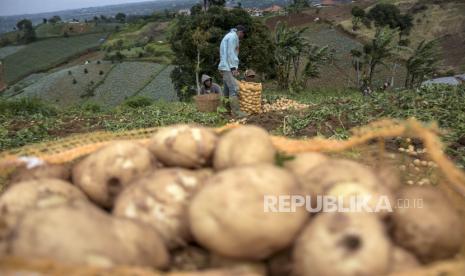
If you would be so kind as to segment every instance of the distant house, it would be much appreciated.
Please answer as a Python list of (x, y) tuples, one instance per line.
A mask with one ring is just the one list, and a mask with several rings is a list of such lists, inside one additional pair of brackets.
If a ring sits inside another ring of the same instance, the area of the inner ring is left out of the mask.
[(284, 12), (284, 8), (278, 5), (273, 5), (263, 10), (264, 12), (273, 13), (279, 13)]
[(190, 9), (182, 9), (178, 11), (178, 15), (190, 16), (191, 14), (191, 13)]
[(246, 10), (250, 16), (259, 17), (263, 16), (263, 11), (261, 9), (255, 8), (247, 8)]

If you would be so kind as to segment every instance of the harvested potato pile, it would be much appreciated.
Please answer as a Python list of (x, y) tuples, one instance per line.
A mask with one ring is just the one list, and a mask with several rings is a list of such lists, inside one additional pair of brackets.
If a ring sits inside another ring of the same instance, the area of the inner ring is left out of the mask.
[(291, 99), (283, 98), (281, 98), (276, 101), (272, 103), (267, 103), (263, 104), (263, 112), (282, 111), (291, 109), (300, 110), (304, 109), (309, 108), (309, 104), (303, 104)]
[[(199, 126), (179, 125), (159, 129), (150, 139), (139, 142), (120, 141), (112, 143), (66, 167), (48, 165), (38, 169), (16, 171), (17, 180), (0, 195), (0, 257), (47, 258), (69, 265), (86, 265), (105, 267), (124, 265), (146, 267), (176, 273), (181, 270), (211, 271), (204, 275), (261, 275), (326, 276), (387, 275), (393, 272), (404, 272), (457, 256), (464, 241), (463, 218), (439, 189), (427, 185), (420, 187), (402, 185), (397, 173), (388, 167), (374, 169), (354, 161), (330, 157), (320, 153), (300, 153), (284, 161), (274, 146), (272, 137), (263, 129), (253, 126), (243, 126), (218, 133)], [(319, 208), (318, 198), (333, 198), (342, 210)], [(364, 202), (367, 209), (345, 210), (351, 206), (351, 199), (369, 197)], [(397, 202), (414, 201), (422, 199), (422, 208), (401, 208)], [(393, 208), (375, 212), (380, 201)], [(72, 176), (65, 172), (71, 167)]]

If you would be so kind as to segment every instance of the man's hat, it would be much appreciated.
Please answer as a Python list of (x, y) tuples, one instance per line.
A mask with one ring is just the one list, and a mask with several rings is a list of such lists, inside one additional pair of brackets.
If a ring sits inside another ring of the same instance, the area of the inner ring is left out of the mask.
[(253, 70), (249, 69), (247, 71), (246, 69), (245, 76), (248, 77), (256, 76), (256, 74)]

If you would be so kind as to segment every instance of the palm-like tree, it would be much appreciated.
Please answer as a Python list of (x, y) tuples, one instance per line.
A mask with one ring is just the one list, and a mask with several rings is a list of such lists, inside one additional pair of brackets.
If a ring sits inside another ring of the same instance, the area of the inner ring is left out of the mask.
[(406, 77), (405, 86), (411, 88), (415, 86), (419, 85), (423, 82), (425, 78), (433, 75), (437, 68), (439, 64), (440, 56), (438, 48), (438, 41), (434, 40), (427, 42), (423, 40), (417, 47), (413, 52), (413, 53), (406, 63), (407, 73)]
[(371, 86), (372, 84), (374, 74), (376, 69), (378, 65), (386, 65), (386, 61), (394, 56), (394, 54), (398, 46), (393, 42), (397, 31), (386, 28), (380, 28), (376, 30), (375, 36), (372, 40), (371, 43), (364, 45), (363, 52), (363, 61), (366, 65), (365, 79), (366, 85)]

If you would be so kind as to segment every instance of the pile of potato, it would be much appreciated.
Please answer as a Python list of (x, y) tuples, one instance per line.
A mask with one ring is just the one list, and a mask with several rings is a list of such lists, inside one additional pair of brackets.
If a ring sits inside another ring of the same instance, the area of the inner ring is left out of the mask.
[(243, 81), (238, 81), (239, 87), (239, 97), (241, 110), (249, 114), (254, 114), (261, 113), (262, 109), (261, 94), (262, 96), (262, 84), (260, 83), (247, 82)]
[[(198, 126), (179, 125), (160, 129), (145, 145), (129, 141), (114, 142), (70, 166), (44, 166), (18, 171), (7, 188), (0, 196), (0, 256), (16, 256), (30, 259), (47, 258), (66, 264), (105, 267), (120, 265), (139, 266), (168, 271), (247, 267), (254, 272), (247, 275), (386, 275), (393, 272), (405, 271), (457, 255), (464, 241), (464, 235), (461, 217), (439, 190), (431, 187), (402, 186), (393, 173), (379, 172), (353, 161), (332, 158), (318, 153), (301, 153), (284, 162), (277, 162), (277, 152), (268, 133), (263, 129), (252, 126), (241, 126), (219, 135), (213, 130)], [(314, 198), (318, 195), (337, 195), (342, 197), (370, 194), (376, 199), (385, 194), (393, 206), (394, 212), (367, 213), (363, 212), (337, 212), (310, 214), (304, 207), (299, 207), (293, 212), (264, 212), (264, 196), (295, 195), (306, 195)], [(395, 208), (397, 199), (423, 199), (423, 208)]]
[(282, 111), (291, 109), (300, 110), (304, 109), (309, 108), (309, 105), (300, 103), (294, 100), (285, 98), (281, 98), (276, 101), (272, 103), (265, 103), (263, 106), (263, 112)]

